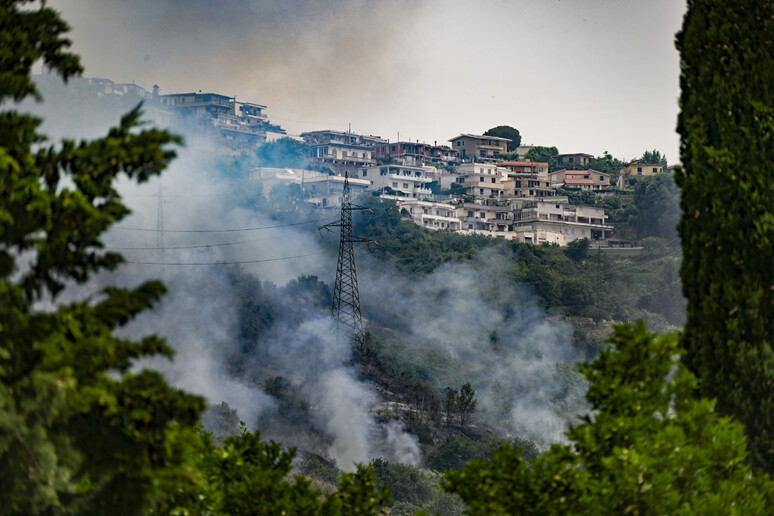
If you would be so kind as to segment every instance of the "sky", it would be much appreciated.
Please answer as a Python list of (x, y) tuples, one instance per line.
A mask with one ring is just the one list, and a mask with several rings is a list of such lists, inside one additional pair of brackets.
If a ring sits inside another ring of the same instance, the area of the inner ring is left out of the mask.
[(163, 93), (207, 91), (236, 96), (237, 100), (265, 104), (269, 118), (292, 134), (319, 129), (347, 130), (386, 138), (444, 144), (461, 133), (479, 134), (496, 125), (510, 125), (520, 130), (523, 144), (556, 146), (561, 153), (582, 152), (600, 156), (605, 150), (620, 159), (637, 159), (645, 149), (659, 149), (672, 164), (678, 161), (679, 138), (675, 131), (679, 92), (679, 59), (673, 43), (686, 7), (680, 0), (330, 0), (319, 2), (296, 0), (51, 0), (48, 5), (60, 11), (72, 27), (73, 50), (81, 55), (87, 77), (105, 77), (120, 82), (134, 82), (149, 89), (158, 84)]

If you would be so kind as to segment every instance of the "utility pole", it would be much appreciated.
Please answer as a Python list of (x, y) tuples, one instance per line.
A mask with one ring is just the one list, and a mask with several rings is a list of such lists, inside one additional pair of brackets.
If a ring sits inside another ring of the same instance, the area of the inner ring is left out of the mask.
[(362, 346), (364, 337), (353, 243), (375, 243), (374, 241), (352, 235), (352, 210), (364, 210), (373, 213), (369, 208), (358, 206), (351, 203), (348, 173), (345, 172), (343, 192), (341, 202), (341, 215), (340, 222), (325, 225), (318, 229), (340, 227), (340, 240), (332, 308), (332, 315), (336, 323), (337, 339), (341, 339), (345, 331), (358, 342)]

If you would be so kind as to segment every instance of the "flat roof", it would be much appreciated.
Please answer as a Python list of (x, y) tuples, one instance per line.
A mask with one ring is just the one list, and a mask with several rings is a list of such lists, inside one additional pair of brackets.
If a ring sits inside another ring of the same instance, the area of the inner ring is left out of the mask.
[(535, 165), (543, 165), (548, 166), (547, 162), (520, 161), (519, 161), (506, 161), (495, 164), (499, 167), (504, 166), (513, 166), (520, 165), (528, 166)]
[(513, 141), (511, 139), (493, 136), (476, 135), (463, 133), (458, 136), (447, 141), (453, 141), (460, 138), (464, 137), (468, 137), (478, 139), (489, 139), (509, 142)]

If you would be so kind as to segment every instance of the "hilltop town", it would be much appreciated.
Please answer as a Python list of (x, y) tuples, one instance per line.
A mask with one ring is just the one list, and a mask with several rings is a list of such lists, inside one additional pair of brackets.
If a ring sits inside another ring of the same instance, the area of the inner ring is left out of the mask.
[(654, 159), (620, 162), (608, 154), (598, 158), (586, 153), (559, 153), (556, 148), (522, 144), (520, 138), (461, 133), (448, 139), (448, 144), (390, 140), (377, 136), (327, 129), (308, 131), (294, 136), (269, 120), (264, 104), (240, 101), (231, 96), (208, 92), (162, 93), (157, 85), (149, 91), (133, 83), (117, 83), (109, 79), (79, 78), (69, 86), (80, 97), (130, 104), (142, 101), (147, 115), (155, 125), (168, 126), (180, 122), (202, 131), (233, 152), (250, 152), (275, 146), (275, 159), (252, 169), (251, 178), (262, 183), (265, 196), (278, 184), (297, 184), (308, 202), (322, 209), (338, 209), (345, 178), (354, 196), (368, 194), (395, 202), (402, 214), (423, 228), (467, 234), (477, 234), (529, 244), (551, 244), (561, 246), (585, 238), (601, 248), (632, 246), (632, 239), (623, 231), (618, 231), (603, 206), (571, 203), (573, 193), (590, 192), (605, 197), (630, 186), (638, 179), (671, 171), (657, 151)]

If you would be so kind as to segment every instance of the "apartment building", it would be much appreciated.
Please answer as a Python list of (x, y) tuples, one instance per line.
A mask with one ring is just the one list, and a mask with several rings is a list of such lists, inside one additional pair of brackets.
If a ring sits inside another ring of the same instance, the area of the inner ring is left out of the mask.
[(450, 204), (410, 199), (398, 202), (399, 208), (404, 209), (408, 212), (414, 222), (419, 225), (428, 229), (458, 231), (462, 230), (462, 222), (457, 216), (457, 207)]
[(421, 199), (431, 196), (432, 192), (428, 186), (434, 179), (429, 177), (425, 168), (393, 164), (387, 164), (368, 167), (361, 167), (358, 171), (357, 178), (369, 181), (372, 185), (369, 189), (373, 191), (384, 189), (382, 197), (394, 199), (410, 198)]
[(558, 154), (558, 159), (562, 164), (573, 167), (580, 166), (578, 167), (588, 166), (590, 160), (594, 158), (594, 156), (590, 154), (580, 153), (573, 153), (571, 154)]
[[(310, 197), (307, 201), (316, 206), (323, 208), (337, 208), (341, 206), (345, 177), (337, 175), (326, 175), (307, 178), (302, 182), (302, 188), (309, 193)], [(371, 186), (370, 181), (357, 178), (348, 178), (351, 198), (355, 198), (359, 195), (369, 190)]]
[(450, 147), (416, 142), (389, 142), (375, 145), (373, 154), (376, 159), (389, 157), (406, 165), (419, 166), (438, 162), (450, 164), (457, 164), (460, 160), (458, 151)]
[(593, 169), (583, 170), (568, 170), (562, 169), (548, 174), (552, 186), (556, 188), (564, 186), (570, 188), (575, 188), (583, 190), (606, 190), (611, 188), (610, 179), (610, 175)]
[(309, 146), (309, 161), (314, 164), (327, 167), (342, 175), (346, 172), (354, 175), (359, 167), (374, 165), (376, 162), (373, 158), (373, 146), (386, 141), (377, 136), (368, 136), (347, 132), (328, 130), (304, 132), (300, 135)]
[(474, 161), (472, 160), (491, 162), (502, 161), (501, 156), (507, 152), (507, 145), (511, 140), (506, 138), (466, 134), (462, 134), (450, 140), (453, 150), (458, 151), (461, 161)]
[(530, 200), (520, 199), (512, 202), (514, 220), (512, 229), (517, 235), (515, 239), (521, 242), (534, 244), (549, 243), (563, 246), (572, 241), (584, 238), (591, 240), (603, 240), (612, 236), (613, 227), (605, 224), (606, 216), (603, 208), (588, 206), (573, 205), (552, 199)]
[(237, 147), (247, 147), (260, 145), (267, 140), (267, 132), (285, 134), (285, 130), (278, 126), (270, 123), (267, 116), (263, 112), (267, 106), (253, 103), (236, 102), (234, 97), (213, 93), (190, 92), (161, 95), (154, 95), (152, 106), (156, 109), (160, 109), (169, 112), (178, 117), (194, 117), (217, 130), (223, 141)]
[(456, 167), (456, 175), (453, 181), (464, 186), (466, 194), (481, 198), (489, 198), (500, 199), (506, 196), (506, 190), (510, 185), (510, 192), (512, 196), (512, 184), (504, 184), (504, 181), (508, 179), (505, 175), (505, 169), (498, 168), (494, 163), (484, 162), (474, 162), (462, 164)]
[(534, 162), (528, 160), (524, 161), (509, 161), (498, 163), (496, 167), (506, 170), (506, 175), (509, 180), (513, 181), (513, 196), (518, 197), (545, 197), (554, 196), (556, 192), (551, 186), (548, 174), (548, 163), (544, 162)]

